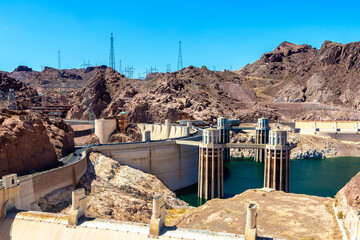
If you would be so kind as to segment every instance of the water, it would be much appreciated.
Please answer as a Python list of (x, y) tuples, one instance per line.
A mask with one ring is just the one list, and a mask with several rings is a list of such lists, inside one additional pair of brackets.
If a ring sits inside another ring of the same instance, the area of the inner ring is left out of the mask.
[[(354, 176), (360, 171), (360, 157), (334, 157), (336, 158), (321, 159), (291, 160), (290, 171), (290, 192), (327, 197), (332, 197)], [(263, 187), (263, 180), (264, 164), (252, 161), (251, 159), (239, 159), (224, 163), (224, 198), (229, 198), (250, 189)], [(187, 202), (193, 206), (203, 205), (204, 201), (200, 201), (197, 197), (197, 184), (186, 188), (176, 191), (177, 197)]]

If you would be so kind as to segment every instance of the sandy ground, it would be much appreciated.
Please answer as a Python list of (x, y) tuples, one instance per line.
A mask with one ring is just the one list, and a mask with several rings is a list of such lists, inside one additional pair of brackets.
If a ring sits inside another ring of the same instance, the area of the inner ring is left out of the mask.
[[(76, 146), (80, 146), (84, 145), (87, 140), (89, 139), (90, 135), (85, 135), (87, 136), (78, 137), (74, 138), (74, 141)], [(73, 131), (79, 131), (84, 130), (91, 129), (93, 126), (89, 124), (84, 124), (86, 125), (74, 125), (70, 126), (75, 130)]]
[[(246, 212), (247, 206), (251, 203), (256, 203), (258, 211), (257, 225), (258, 236), (265, 237), (271, 237), (285, 239), (341, 239), (342, 235), (337, 225), (334, 213), (332, 207), (333, 199), (299, 194), (286, 193), (279, 191), (268, 192), (260, 189), (252, 189), (229, 199), (215, 199), (208, 202), (200, 207), (184, 211), (184, 215), (173, 217), (177, 220), (172, 221), (168, 219), (168, 223), (174, 226), (223, 232), (227, 232), (240, 234), (244, 234), (246, 221)], [(178, 210), (176, 214), (182, 214)]]

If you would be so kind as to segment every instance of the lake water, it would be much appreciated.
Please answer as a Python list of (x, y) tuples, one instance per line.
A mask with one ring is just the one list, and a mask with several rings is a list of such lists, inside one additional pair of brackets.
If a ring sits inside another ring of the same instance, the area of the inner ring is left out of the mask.
[[(336, 158), (320, 159), (291, 160), (290, 167), (290, 192), (327, 197), (332, 197), (354, 176), (360, 171), (360, 157), (334, 157)], [(228, 198), (245, 191), (248, 189), (259, 188), (263, 188), (263, 178), (264, 164), (256, 162), (250, 159), (238, 159), (224, 163), (224, 198)], [(197, 183), (195, 185), (176, 191), (177, 197), (187, 202), (193, 206), (198, 206), (204, 203), (197, 198)]]

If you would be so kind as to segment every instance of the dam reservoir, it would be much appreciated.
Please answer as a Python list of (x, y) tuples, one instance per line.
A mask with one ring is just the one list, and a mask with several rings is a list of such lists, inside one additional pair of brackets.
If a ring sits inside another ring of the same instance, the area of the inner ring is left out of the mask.
[[(290, 192), (295, 193), (319, 196), (324, 197), (332, 197), (354, 176), (360, 171), (360, 157), (333, 157), (335, 158), (319, 159), (291, 160), (290, 177)], [(253, 161), (252, 159), (234, 159), (224, 163), (224, 198), (230, 198), (249, 189), (263, 188), (264, 167), (263, 163)], [(197, 186), (196, 184), (186, 188), (176, 191), (177, 197), (187, 202), (193, 206), (198, 206), (204, 203), (199, 201), (197, 197)]]

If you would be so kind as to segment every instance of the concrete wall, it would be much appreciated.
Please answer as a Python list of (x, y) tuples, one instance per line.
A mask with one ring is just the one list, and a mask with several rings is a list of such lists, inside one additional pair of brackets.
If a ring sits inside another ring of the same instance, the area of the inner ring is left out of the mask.
[(323, 132), (326, 133), (358, 133), (359, 131), (359, 122), (355, 121), (296, 121), (295, 126), (295, 130), (300, 133), (307, 134), (315, 134)]
[(53, 191), (60, 188), (66, 187), (72, 185), (76, 185), (79, 180), (86, 171), (87, 167), (87, 153), (91, 150), (86, 150), (81, 158), (77, 161), (68, 165), (67, 165), (46, 171), (21, 179), (18, 186), (10, 189), (5, 189), (0, 185), (0, 206), (5, 204), (9, 198), (14, 203), (16, 208), (26, 210), (31, 210), (34, 206), (33, 204), (37, 202), (40, 198)]
[(94, 146), (92, 149), (101, 153), (118, 161), (122, 164), (125, 164), (143, 171), (154, 175), (164, 182), (165, 185), (171, 190), (177, 190), (181, 188), (189, 186), (197, 182), (198, 162), (198, 157), (199, 151), (197, 146), (178, 145), (175, 141), (163, 141), (159, 142), (149, 142), (129, 144)]
[(150, 131), (151, 140), (157, 140), (173, 138), (177, 138), (187, 136), (190, 130), (187, 126), (172, 125), (162, 124), (146, 124), (140, 123), (142, 124), (137, 124), (142, 133), (146, 131)]
[(116, 129), (116, 119), (114, 118), (112, 119), (96, 119), (95, 122), (95, 134), (99, 139), (101, 144), (107, 143), (108, 140), (110, 136)]

